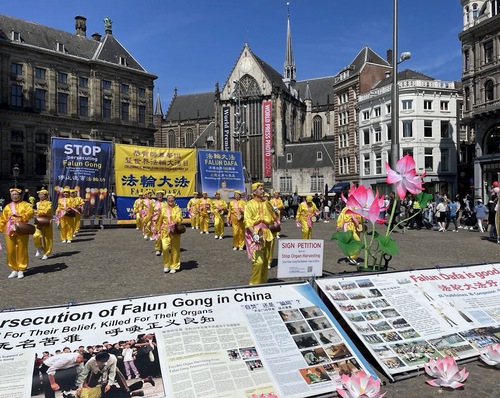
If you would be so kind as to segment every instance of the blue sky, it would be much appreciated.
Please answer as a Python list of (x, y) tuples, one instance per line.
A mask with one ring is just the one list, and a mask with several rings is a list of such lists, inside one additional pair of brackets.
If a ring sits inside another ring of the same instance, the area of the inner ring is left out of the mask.
[[(282, 74), (285, 54), (287, 7), (286, 0), (144, 0), (85, 0), (21, 0), (1, 2), (0, 13), (70, 32), (75, 32), (75, 15), (84, 15), (87, 19), (87, 38), (95, 32), (104, 33), (103, 17), (110, 17), (113, 22), (113, 34), (141, 64), (149, 72), (159, 76), (155, 83), (155, 93), (160, 92), (164, 112), (168, 107), (176, 86), (180, 94), (214, 91), (216, 81), (222, 86), (228, 77), (246, 41), (254, 53)], [(293, 46), (298, 80), (334, 75), (349, 63), (366, 44), (385, 59), (387, 50), (392, 47), (393, 0), (290, 0), (290, 9)], [(461, 80), (461, 51), (458, 36), (462, 28), (462, 14), (460, 0), (399, 0), (399, 52), (410, 51), (413, 58), (399, 66), (400, 70), (411, 69), (442, 80)]]

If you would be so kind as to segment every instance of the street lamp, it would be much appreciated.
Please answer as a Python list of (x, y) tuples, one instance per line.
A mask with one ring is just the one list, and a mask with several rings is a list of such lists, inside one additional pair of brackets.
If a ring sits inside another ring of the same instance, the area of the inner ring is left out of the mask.
[(398, 65), (403, 62), (411, 58), (411, 53), (407, 52), (403, 52), (398, 61), (398, 0), (393, 0), (393, 51), (392, 55), (393, 77), (391, 101), (391, 123), (392, 127), (391, 148), (391, 153), (390, 166), (394, 169), (399, 159), (399, 101), (398, 78)]
[(14, 178), (14, 187), (17, 188), (17, 182), (20, 172), (20, 168), (18, 164), (16, 162), (12, 169), (12, 173)]

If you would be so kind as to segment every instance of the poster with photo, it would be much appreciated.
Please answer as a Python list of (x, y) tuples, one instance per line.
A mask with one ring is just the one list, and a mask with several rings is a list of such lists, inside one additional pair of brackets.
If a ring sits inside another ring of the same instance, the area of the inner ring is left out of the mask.
[(431, 358), (453, 356), (458, 360), (478, 356), (482, 348), (489, 344), (500, 342), (500, 319), (498, 310), (500, 302), (500, 264), (480, 265), (429, 269), (414, 271), (319, 279), (316, 283), (323, 295), (334, 307), (378, 361), (389, 377), (396, 377), (400, 374), (419, 370)]

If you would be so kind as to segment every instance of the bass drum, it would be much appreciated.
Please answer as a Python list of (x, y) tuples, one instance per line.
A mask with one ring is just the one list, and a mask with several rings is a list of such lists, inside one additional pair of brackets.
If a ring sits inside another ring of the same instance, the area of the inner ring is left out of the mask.
[(185, 225), (181, 224), (176, 224), (172, 233), (175, 234), (182, 234), (186, 232), (186, 228)]
[(51, 221), (51, 217), (47, 216), (38, 216), (35, 220), (35, 225), (39, 227), (43, 227), (50, 226)]
[(14, 230), (16, 234), (21, 235), (31, 235), (35, 233), (36, 229), (37, 228), (33, 225), (28, 223), (16, 223), (14, 227)]

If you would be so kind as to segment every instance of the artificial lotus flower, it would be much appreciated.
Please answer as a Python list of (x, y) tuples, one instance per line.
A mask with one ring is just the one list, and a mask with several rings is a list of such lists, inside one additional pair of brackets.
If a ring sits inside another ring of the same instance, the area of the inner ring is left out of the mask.
[(384, 196), (379, 196), (378, 188), (374, 196), (373, 190), (360, 185), (359, 187), (351, 187), (348, 197), (346, 201), (346, 205), (348, 208), (347, 213), (353, 214), (351, 213), (357, 214), (373, 223), (383, 224), (386, 220), (379, 218), (380, 213), (388, 207), (384, 205)]
[(340, 388), (335, 389), (339, 395), (344, 398), (382, 398), (386, 393), (380, 393), (380, 380), (376, 380), (371, 376), (367, 374), (362, 370), (350, 377), (346, 375), (342, 375), (342, 382), (344, 389)]
[(493, 366), (500, 368), (500, 344), (491, 344), (484, 347), (484, 352), (480, 355), (480, 359), (488, 365)]
[(425, 175), (425, 173), (417, 177), (414, 158), (409, 155), (406, 155), (398, 161), (396, 165), (396, 171), (392, 170), (386, 161), (387, 178), (386, 181), (389, 184), (396, 184), (396, 190), (400, 199), (404, 199), (408, 190), (411, 194), (417, 194), (423, 190), (422, 185), (422, 180)]
[(426, 383), (432, 386), (439, 387), (446, 387), (454, 389), (462, 387), (469, 374), (465, 367), (460, 371), (454, 358), (452, 357), (444, 357), (446, 358), (429, 359), (428, 363), (424, 365), (425, 370), (428, 375), (435, 378), (434, 380), (427, 380)]

